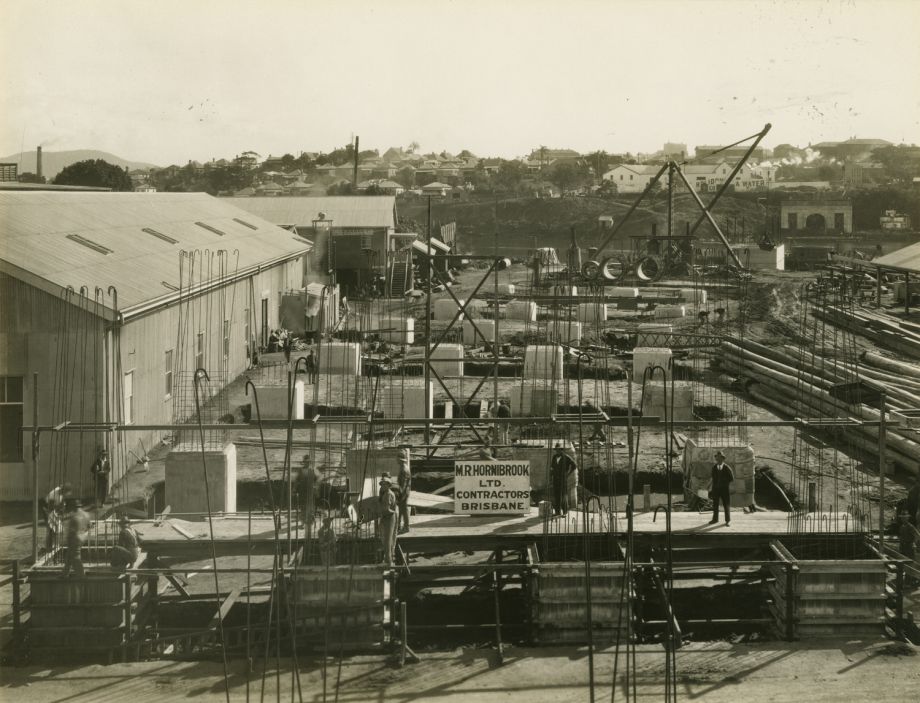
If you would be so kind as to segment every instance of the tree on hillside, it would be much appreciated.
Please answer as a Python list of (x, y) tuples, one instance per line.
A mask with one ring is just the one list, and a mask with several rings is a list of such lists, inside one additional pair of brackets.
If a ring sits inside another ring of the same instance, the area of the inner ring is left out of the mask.
[(916, 148), (905, 145), (887, 146), (874, 149), (872, 153), (873, 159), (884, 166), (887, 173), (894, 181), (909, 182), (913, 176), (920, 172), (920, 162), (916, 155)]
[(417, 141), (412, 141), (406, 148), (405, 150), (407, 154), (414, 154), (418, 150), (420, 146)]
[(412, 188), (415, 184), (415, 170), (410, 167), (405, 167), (396, 172), (394, 180), (406, 188)]
[(505, 192), (515, 192), (520, 186), (524, 176), (524, 166), (518, 161), (511, 161), (503, 160), (500, 165), (494, 179), (495, 186), (497, 190)]
[(72, 185), (102, 187), (108, 187), (115, 191), (133, 191), (133, 186), (127, 170), (100, 159), (80, 161), (67, 166), (55, 177), (54, 184), (61, 185)]
[(590, 176), (587, 166), (581, 163), (577, 163), (570, 161), (565, 161), (553, 165), (548, 171), (547, 176), (549, 180), (560, 188), (562, 197), (565, 197), (566, 192), (573, 190), (583, 185), (589, 180)]

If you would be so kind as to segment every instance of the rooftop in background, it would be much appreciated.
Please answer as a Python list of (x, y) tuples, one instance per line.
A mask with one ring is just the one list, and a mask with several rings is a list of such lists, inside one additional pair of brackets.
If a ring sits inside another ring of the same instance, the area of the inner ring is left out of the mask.
[(319, 213), (324, 213), (324, 220), (331, 220), (333, 228), (376, 228), (385, 227), (394, 231), (396, 224), (396, 196), (327, 196), (325, 197), (232, 197), (220, 199), (268, 221), (284, 226), (310, 227), (314, 221), (320, 219)]
[(311, 249), (309, 242), (227, 202), (202, 193), (157, 193), (153, 194), (109, 193), (0, 192), (0, 270), (56, 295), (69, 285), (78, 290), (83, 286), (116, 287), (121, 311), (127, 311), (133, 306), (175, 298), (180, 285), (180, 252), (207, 249), (233, 252), (230, 265), (236, 271), (299, 255)]
[(17, 182), (0, 182), (0, 190), (9, 191), (56, 191), (85, 192), (89, 191), (100, 192), (111, 192), (111, 189), (106, 187), (81, 186), (77, 185), (64, 185)]

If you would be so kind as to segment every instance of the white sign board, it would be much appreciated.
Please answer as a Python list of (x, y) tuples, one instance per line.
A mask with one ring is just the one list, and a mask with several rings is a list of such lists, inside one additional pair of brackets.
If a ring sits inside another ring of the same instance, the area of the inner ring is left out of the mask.
[(455, 514), (520, 514), (529, 512), (531, 487), (530, 461), (454, 461)]

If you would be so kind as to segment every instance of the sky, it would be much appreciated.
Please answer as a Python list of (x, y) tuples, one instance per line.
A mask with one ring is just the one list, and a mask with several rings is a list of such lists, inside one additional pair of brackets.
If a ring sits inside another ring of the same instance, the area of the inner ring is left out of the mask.
[(128, 159), (163, 165), (232, 157), (248, 149), (263, 155), (332, 150), (359, 134), (362, 148), (384, 148), (418, 142), (423, 152), (468, 149), (481, 156), (521, 157), (540, 145), (581, 151), (652, 152), (666, 141), (694, 144), (727, 144), (759, 131), (767, 121), (774, 127), (763, 143), (802, 145), (857, 136), (920, 144), (920, 3), (916, 0), (645, 0), (503, 0), (388, 0), (381, 2), (338, 0), (74, 0), (1, 0), (0, 5), (0, 155), (43, 146), (44, 150), (100, 149)]

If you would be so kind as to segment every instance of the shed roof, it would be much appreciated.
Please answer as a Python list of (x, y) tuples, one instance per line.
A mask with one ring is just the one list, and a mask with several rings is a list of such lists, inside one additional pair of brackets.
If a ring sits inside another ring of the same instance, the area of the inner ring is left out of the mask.
[(180, 283), (180, 252), (207, 249), (234, 252), (231, 273), (301, 254), (311, 249), (309, 242), (227, 202), (202, 193), (0, 192), (0, 270), (40, 286), (43, 281), (52, 284), (50, 289), (115, 286), (121, 311), (156, 301), (167, 302), (174, 298)]
[(332, 220), (333, 228), (378, 228), (383, 227), (395, 229), (395, 196), (327, 196), (323, 197), (262, 198), (228, 198), (224, 199), (232, 204), (278, 225), (288, 226), (311, 227), (320, 212), (325, 213), (325, 219)]
[(920, 241), (895, 251), (877, 258), (872, 261), (872, 265), (877, 265), (882, 267), (889, 266), (920, 273)]

